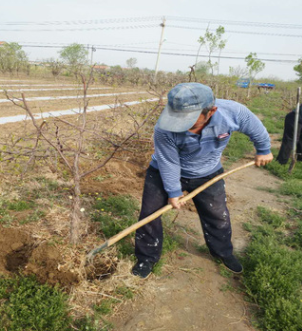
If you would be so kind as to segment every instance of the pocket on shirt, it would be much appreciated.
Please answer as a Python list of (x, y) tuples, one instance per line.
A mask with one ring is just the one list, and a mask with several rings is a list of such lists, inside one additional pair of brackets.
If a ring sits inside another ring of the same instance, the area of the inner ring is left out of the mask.
[(217, 137), (216, 136), (215, 142), (216, 148), (218, 148), (225, 147), (229, 141), (231, 136), (229, 133), (228, 135), (221, 138)]

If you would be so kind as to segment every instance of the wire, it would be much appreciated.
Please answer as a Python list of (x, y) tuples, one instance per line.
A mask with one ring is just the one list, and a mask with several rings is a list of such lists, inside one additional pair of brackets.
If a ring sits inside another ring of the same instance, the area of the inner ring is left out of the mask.
[(69, 21), (42, 21), (40, 22), (26, 21), (6, 22), (0, 23), (0, 25), (7, 25), (11, 26), (18, 25), (24, 25), (28, 26), (33, 25), (80, 25), (101, 24), (121, 23), (128, 22), (135, 22), (156, 21), (161, 19), (161, 18), (157, 16), (152, 16), (148, 17), (139, 17), (121, 18), (103, 19), (95, 20), (91, 20)]
[[(288, 56), (292, 56), (301, 57), (301, 54), (297, 54), (283, 53), (272, 53), (256, 52), (258, 56), (259, 54), (266, 55), (271, 55)], [(172, 42), (170, 42), (166, 41), (165, 44), (171, 44), (190, 47), (197, 49), (195, 48), (198, 46), (194, 45), (183, 44)], [(223, 50), (223, 53), (242, 54), (246, 53), (247, 52), (230, 51)]]
[[(94, 47), (97, 49), (116, 51), (129, 52), (138, 53), (157, 54), (157, 52), (155, 51), (138, 50), (120, 49), (111, 48), (99, 47)], [(267, 62), (271, 62), (290, 63), (296, 63), (298, 62), (294, 60), (276, 59), (270, 59), (258, 58), (259, 60)], [(162, 52), (160, 53), (166, 55), (179, 56), (192, 57), (196, 57), (196, 54), (176, 53), (166, 52)], [(217, 56), (213, 55), (210, 57), (219, 59), (226, 59), (243, 60), (246, 58), (244, 57), (237, 57), (221, 56)], [(203, 57), (208, 58), (208, 55), (199, 55), (199, 57)]]
[(74, 32), (75, 31), (83, 31), (104, 30), (113, 30), (130, 29), (149, 28), (158, 27), (161, 25), (159, 24), (150, 24), (148, 25), (141, 25), (121, 26), (103, 27), (99, 27), (79, 28), (69, 28), (49, 29), (38, 29), (40, 30), (34, 29), (0, 29), (1, 32), (55, 32), (70, 31)]
[[(227, 32), (229, 33), (246, 34), (263, 35), (278, 36), (285, 37), (289, 37), (302, 38), (302, 35), (283, 34), (273, 33), (261, 32), (239, 31), (229, 30), (225, 30), (226, 34)], [(182, 26), (174, 25), (166, 25), (167, 27), (184, 29), (199, 30), (206, 30), (205, 28), (195, 27)], [(214, 29), (207, 29), (210, 31), (217, 31)]]
[[(24, 26), (39, 25), (43, 26), (48, 25), (81, 25), (104, 24), (120, 23), (129, 22), (138, 22), (155, 21), (162, 20), (164, 17), (156, 16), (147, 16), (145, 17), (137, 17), (115, 18), (108, 19), (88, 20), (66, 21), (42, 21), (38, 22), (30, 21), (22, 21), (6, 22), (0, 23), (0, 25), (13, 26)], [(302, 29), (302, 25), (298, 24), (292, 24), (265, 22), (241, 21), (223, 20), (208, 18), (198, 18), (186, 17), (170, 16), (166, 16), (166, 20), (171, 21), (179, 21), (184, 22), (221, 24), (229, 25), (246, 26), (259, 27), (274, 28), (297, 29)]]
[(192, 22), (207, 23), (233, 25), (247, 26), (260, 27), (276, 28), (297, 29), (302, 29), (302, 25), (296, 24), (271, 23), (263, 22), (257, 22), (239, 21), (235, 21), (223, 20), (213, 19), (195, 18), (181, 17), (171, 16), (167, 16), (166, 19), (168, 20), (175, 21)]
[[(6, 29), (0, 29), (1, 32), (54, 32), (77, 31), (86, 31), (109, 30), (126, 30), (131, 29), (152, 28), (159, 27), (161, 24), (147, 24), (145, 25), (138, 25), (122, 26), (100, 27), (76, 28), (69, 28), (47, 29), (10, 29), (12, 30)], [(256, 35), (266, 35), (270, 36), (281, 37), (302, 38), (302, 35), (274, 33), (248, 31), (230, 30), (226, 30), (227, 33), (243, 34)], [(172, 25), (166, 24), (166, 27), (182, 29), (205, 31), (208, 28), (202, 27), (194, 27), (186, 26)], [(207, 30), (215, 32), (215, 29), (209, 29)]]
[[(42, 43), (46, 45), (35, 45), (40, 43), (36, 42), (29, 42), (25, 43), (19, 42), (17, 43), (23, 47), (42, 48), (60, 48), (65, 47), (70, 45), (71, 44), (49, 43)], [(118, 48), (130, 45), (138, 44), (156, 43), (154, 42), (141, 42), (143, 43), (121, 44), (112, 44), (108, 45), (104, 44), (102, 45), (94, 44), (94, 43), (90, 45), (97, 49), (99, 48), (101, 49), (104, 47), (111, 47)], [(258, 56), (259, 55), (285, 56), (301, 57), (301, 54), (294, 54), (276, 53), (272, 53), (256, 52)], [(142, 49), (143, 50), (153, 50), (157, 52), (158, 52), (158, 48), (139, 47), (129, 46), (132, 48), (130, 49), (138, 50)], [(224, 50), (223, 53), (226, 54), (244, 54), (248, 52), (229, 51), (225, 50)], [(165, 51), (183, 51), (183, 49), (169, 49), (165, 48)], [(196, 51), (197, 46), (189, 45), (185, 45), (193, 47), (192, 51)], [(81, 44), (82, 46), (87, 47), (87, 45), (85, 44)], [(31, 43), (34, 45), (27, 45)], [(172, 44), (178, 44), (176, 43), (169, 43)]]
[[(135, 45), (148, 44), (158, 44), (158, 41), (154, 41), (152, 42), (139, 42), (133, 43), (115, 44), (105, 44), (99, 45), (94, 43), (90, 43), (90, 45), (103, 46), (112, 46), (116, 47), (123, 46)], [(47, 45), (54, 45), (69, 46), (72, 44), (68, 43), (53, 43), (39, 42), (15, 41), (11, 41), (9, 42), (14, 42), (20, 44), (20, 45), (27, 44), (37, 44), (42, 45), (40, 44)], [(86, 47), (87, 47), (87, 44), (80, 44), (82, 45)]]

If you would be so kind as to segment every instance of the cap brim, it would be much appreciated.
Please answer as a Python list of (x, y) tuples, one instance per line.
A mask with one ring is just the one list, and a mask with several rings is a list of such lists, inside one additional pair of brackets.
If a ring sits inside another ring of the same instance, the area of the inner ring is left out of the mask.
[(188, 130), (195, 124), (199, 117), (202, 111), (202, 109), (198, 110), (198, 109), (188, 113), (178, 112), (173, 111), (169, 105), (167, 104), (161, 114), (159, 118), (157, 123), (160, 129), (173, 132), (184, 132)]

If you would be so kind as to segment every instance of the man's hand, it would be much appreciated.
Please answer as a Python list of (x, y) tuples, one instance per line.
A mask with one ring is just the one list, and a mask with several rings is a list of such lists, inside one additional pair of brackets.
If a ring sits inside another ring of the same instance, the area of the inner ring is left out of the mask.
[(269, 163), (273, 160), (273, 155), (274, 154), (270, 153), (266, 155), (256, 155), (255, 158), (255, 165), (259, 167), (262, 166), (264, 166)]
[(169, 198), (168, 201), (169, 205), (170, 203), (174, 209), (179, 209), (187, 203), (185, 202), (179, 202), (179, 198), (180, 199), (185, 196), (183, 194), (182, 196), (173, 198)]

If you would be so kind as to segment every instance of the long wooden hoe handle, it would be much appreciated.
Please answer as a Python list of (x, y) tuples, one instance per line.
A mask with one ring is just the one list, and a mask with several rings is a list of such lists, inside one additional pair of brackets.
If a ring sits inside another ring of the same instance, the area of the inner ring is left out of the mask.
[[(94, 249), (87, 255), (87, 259), (91, 261), (94, 256), (101, 251), (106, 248), (114, 244), (132, 232), (152, 221), (164, 213), (172, 209), (172, 205), (168, 204), (147, 217), (143, 219), (115, 235), (109, 239), (102, 245)], [(178, 201), (185, 202), (191, 199), (204, 190), (210, 186), (223, 178), (228, 176), (240, 170), (244, 169), (253, 165), (255, 165), (255, 160), (242, 166), (236, 168), (225, 173), (223, 173), (215, 177), (203, 185), (199, 187)]]

